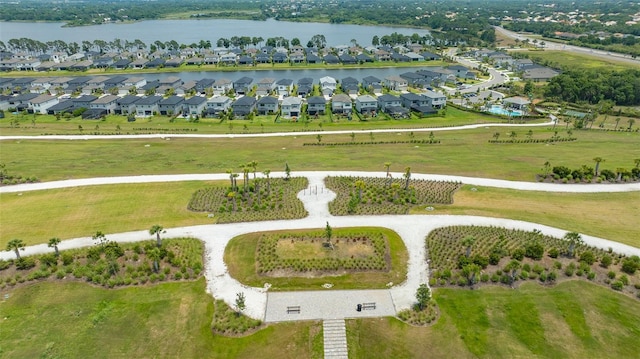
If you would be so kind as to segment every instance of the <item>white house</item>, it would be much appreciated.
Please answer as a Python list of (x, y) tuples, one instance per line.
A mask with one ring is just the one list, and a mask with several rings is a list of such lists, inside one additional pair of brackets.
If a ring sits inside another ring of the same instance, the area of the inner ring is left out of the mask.
[(283, 117), (287, 118), (296, 117), (300, 116), (302, 105), (302, 100), (298, 97), (287, 97), (283, 99), (281, 106), (281, 113)]
[(45, 94), (43, 94), (34, 98), (29, 101), (29, 105), (33, 110), (34, 113), (47, 114), (47, 109), (54, 105), (60, 103), (57, 97)]

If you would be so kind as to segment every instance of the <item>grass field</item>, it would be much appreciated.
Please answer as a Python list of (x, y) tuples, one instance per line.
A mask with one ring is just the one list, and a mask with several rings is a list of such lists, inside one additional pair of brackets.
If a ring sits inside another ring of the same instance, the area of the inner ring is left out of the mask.
[[(199, 134), (206, 133), (214, 133), (233, 134), (316, 131), (325, 129), (336, 130), (366, 130), (390, 128), (442, 127), (482, 123), (499, 123), (505, 120), (488, 115), (467, 112), (451, 107), (446, 110), (446, 116), (391, 120), (382, 115), (375, 118), (370, 118), (365, 121), (351, 120), (328, 115), (319, 116), (318, 119), (310, 118), (308, 123), (296, 122), (282, 118), (275, 122), (276, 115), (265, 115), (255, 116), (252, 121), (236, 120), (231, 122), (227, 121), (222, 121), (218, 118), (202, 118), (197, 122), (190, 121), (186, 118), (176, 118), (174, 122), (170, 122), (171, 118), (167, 116), (155, 116), (147, 118), (137, 118), (135, 122), (128, 122), (127, 116), (108, 115), (104, 120), (84, 120), (80, 117), (56, 119), (53, 115), (16, 115), (6, 113), (6, 118), (0, 121), (0, 135), (40, 135), (44, 134), (87, 135), (98, 133), (103, 134), (185, 133)], [(19, 126), (11, 125), (14, 120), (19, 121)], [(78, 130), (81, 125), (82, 131)]]
[(591, 69), (606, 68), (611, 70), (640, 69), (640, 64), (621, 61), (611, 58), (603, 59), (605, 58), (591, 56), (588, 54), (576, 53), (564, 51), (552, 51), (546, 50), (544, 51), (526, 52), (533, 61), (538, 63), (546, 61), (549, 61), (552, 67), (560, 67), (569, 66), (572, 68), (578, 68)]
[(564, 282), (552, 288), (543, 288), (536, 284), (524, 285), (516, 290), (499, 287), (484, 287), (479, 290), (467, 291), (456, 289), (438, 289), (433, 292), (441, 311), (441, 316), (434, 326), (426, 328), (410, 328), (394, 319), (361, 320), (349, 321), (347, 325), (350, 356), (354, 358), (520, 358), (586, 358), (630, 358), (635, 356), (640, 348), (640, 343), (636, 340), (640, 332), (639, 304), (636, 300), (614, 293), (607, 289), (580, 281)]
[[(0, 142), (2, 158), (9, 173), (24, 176), (36, 176), (42, 181), (62, 179), (139, 174), (220, 173), (252, 160), (258, 161), (260, 170), (283, 171), (285, 162), (289, 164), (292, 172), (303, 170), (382, 170), (385, 162), (392, 161), (391, 171), (402, 171), (409, 165), (415, 173), (432, 173), (533, 181), (545, 162), (575, 168), (585, 165), (593, 166), (592, 158), (599, 157), (606, 159), (601, 169), (632, 168), (634, 158), (640, 158), (640, 133), (573, 131), (577, 141), (552, 144), (490, 144), (493, 134), (498, 130), (505, 139), (512, 130), (523, 139), (528, 129), (506, 128), (484, 128), (472, 130), (435, 132), (435, 139), (442, 142), (435, 145), (416, 146), (411, 144), (398, 144), (308, 147), (304, 143), (317, 143), (316, 136), (302, 136), (255, 138), (209, 139), (150, 139), (73, 141), (25, 140)], [(374, 134), (374, 141), (409, 140), (410, 133)], [(350, 133), (322, 136), (322, 142), (351, 142)], [(554, 135), (552, 130), (543, 128), (533, 128), (533, 139), (547, 139)], [(357, 133), (354, 141), (371, 141), (370, 133)], [(428, 139), (428, 132), (415, 132), (415, 140)]]
[(400, 237), (394, 232), (385, 228), (333, 228), (333, 238), (338, 238), (342, 235), (372, 231), (380, 231), (387, 237), (390, 256), (391, 270), (387, 272), (375, 271), (356, 272), (336, 275), (329, 272), (322, 276), (297, 276), (293, 273), (288, 277), (259, 276), (256, 267), (256, 249), (261, 233), (253, 233), (240, 236), (231, 240), (226, 248), (224, 258), (231, 276), (247, 286), (263, 287), (267, 282), (272, 285), (270, 290), (296, 290), (314, 288), (319, 288), (328, 281), (333, 285), (332, 289), (347, 289), (386, 288), (387, 282), (402, 283), (406, 278), (408, 254), (405, 246)]
[[(213, 223), (216, 219), (208, 218), (206, 214), (187, 211), (187, 204), (194, 191), (216, 182), (185, 182), (93, 186), (32, 192), (0, 194), (0, 217), (2, 221), (0, 228), (0, 248), (4, 248), (10, 239), (19, 238), (29, 244), (46, 243), (51, 236), (65, 239), (92, 235), (98, 230), (109, 233), (148, 229), (157, 222), (166, 228)], [(478, 215), (525, 220), (601, 237), (640, 247), (640, 240), (637, 235), (636, 219), (640, 216), (640, 192), (601, 194), (570, 194), (531, 192), (479, 187), (471, 191), (472, 186), (465, 186), (455, 193), (453, 205), (436, 205), (435, 210), (427, 214), (459, 214)], [(217, 182), (225, 186), (227, 181)]]
[[(228, 338), (212, 335), (210, 328), (214, 301), (204, 291), (204, 280), (187, 283), (170, 283), (147, 287), (116, 290), (106, 290), (81, 283), (40, 283), (12, 290), (8, 299), (0, 303), (0, 314), (3, 319), (0, 341), (0, 356), (11, 358), (42, 358), (75, 357), (109, 358), (118, 357), (159, 358), (189, 357), (198, 358), (322, 358), (322, 330), (320, 322), (306, 322), (275, 324), (246, 337)], [(478, 290), (438, 289), (433, 293), (442, 313), (435, 325), (425, 328), (411, 327), (393, 318), (347, 320), (347, 330), (350, 358), (511, 358), (515, 357), (610, 358), (632, 358), (640, 351), (640, 302), (587, 282), (569, 281), (547, 289), (531, 283), (515, 290), (500, 287), (485, 287)]]

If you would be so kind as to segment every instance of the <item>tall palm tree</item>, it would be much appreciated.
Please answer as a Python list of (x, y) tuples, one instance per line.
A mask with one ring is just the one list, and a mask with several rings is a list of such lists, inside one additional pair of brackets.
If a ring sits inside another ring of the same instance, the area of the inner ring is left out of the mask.
[(360, 179), (358, 180), (356, 180), (354, 184), (355, 187), (358, 191), (358, 201), (361, 202), (362, 200), (362, 192), (365, 187), (366, 186), (364, 181)]
[(5, 250), (9, 251), (13, 250), (15, 252), (17, 259), (21, 259), (19, 251), (24, 250), (25, 246), (25, 243), (20, 239), (13, 239), (7, 243), (7, 249)]
[(390, 173), (390, 168), (391, 162), (385, 162), (384, 165), (386, 173), (386, 179), (387, 177), (386, 185), (388, 186), (390, 183), (391, 176)]
[(255, 181), (256, 178), (256, 174), (258, 162), (254, 160), (248, 164), (251, 168), (253, 172), (253, 177)]
[(468, 259), (470, 256), (472, 247), (475, 243), (477, 241), (475, 237), (473, 236), (466, 236), (462, 241), (462, 245), (466, 247), (466, 251), (465, 254)]
[(267, 181), (267, 194), (270, 194), (270, 176), (271, 170), (267, 169), (268, 170), (264, 170), (263, 173), (266, 177)]
[(161, 247), (162, 245), (162, 240), (160, 234), (163, 233), (164, 228), (160, 225), (156, 224), (149, 229), (149, 234), (152, 235), (156, 234), (157, 246), (157, 247)]
[(601, 157), (596, 157), (592, 159), (596, 163), (595, 170), (595, 175), (596, 177), (599, 176), (599, 167), (601, 162), (606, 162), (604, 161), (606, 160)]
[(54, 248), (56, 257), (57, 256), (59, 256), (59, 252), (58, 245), (61, 241), (59, 238), (55, 237), (49, 240), (48, 245), (49, 248)]
[(233, 169), (228, 169), (227, 168), (226, 173), (229, 174), (231, 187), (232, 191), (234, 188), (234, 174)]
[(152, 260), (153, 262), (154, 273), (159, 271), (159, 261), (161, 257), (160, 249), (156, 247), (151, 249), (146, 252), (148, 258)]
[(404, 172), (403, 176), (405, 179), (405, 191), (408, 190), (410, 181), (411, 173), (411, 169), (410, 167), (406, 167), (405, 170), (405, 174)]
[(232, 191), (228, 193), (227, 196), (231, 201), (232, 199), (233, 206), (233, 210), (235, 213), (236, 209), (236, 192)]
[(569, 232), (565, 234), (564, 239), (569, 242), (569, 251), (568, 255), (569, 257), (573, 257), (574, 255), (574, 251), (576, 246), (582, 244), (583, 242), (581, 235), (577, 232)]

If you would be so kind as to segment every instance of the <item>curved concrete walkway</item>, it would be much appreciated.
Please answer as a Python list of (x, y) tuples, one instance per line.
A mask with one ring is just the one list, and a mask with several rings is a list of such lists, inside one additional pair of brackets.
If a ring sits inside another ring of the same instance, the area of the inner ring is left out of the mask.
[[(205, 275), (207, 279), (207, 292), (233, 306), (237, 292), (244, 292), (247, 306), (245, 313), (252, 317), (262, 319), (273, 317), (267, 315), (267, 289), (245, 286), (230, 276), (223, 259), (225, 246), (233, 238), (244, 233), (285, 229), (300, 229), (323, 228), (328, 221), (334, 228), (360, 226), (379, 226), (389, 228), (397, 232), (402, 238), (409, 253), (407, 277), (405, 282), (397, 284), (388, 290), (395, 310), (409, 308), (414, 301), (416, 288), (422, 283), (428, 282), (428, 264), (426, 259), (425, 238), (429, 232), (436, 228), (455, 225), (496, 226), (530, 231), (536, 229), (547, 235), (563, 237), (567, 231), (556, 228), (528, 222), (486, 217), (446, 215), (420, 215), (344, 216), (336, 217), (329, 214), (327, 205), (336, 195), (325, 188), (323, 180), (328, 174), (341, 175), (371, 175), (365, 172), (307, 172), (294, 174), (308, 176), (310, 189), (299, 192), (298, 196), (310, 214), (304, 219), (205, 225), (167, 229), (164, 238), (194, 237), (203, 241), (205, 245)], [(583, 235), (584, 241), (588, 244), (605, 249), (611, 247), (614, 251), (630, 255), (640, 255), (640, 249), (630, 246), (600, 238)], [(132, 242), (153, 239), (146, 230), (107, 235), (107, 239), (121, 242)], [(333, 306), (327, 311), (318, 312), (323, 317), (314, 319), (327, 319), (355, 317), (353, 307), (350, 303), (345, 307)], [(59, 246), (60, 250), (94, 245), (90, 237), (62, 241)], [(293, 302), (306, 301), (309, 306), (317, 303), (309, 303), (309, 296), (303, 292), (288, 292), (288, 298)], [(52, 252), (45, 244), (25, 248), (24, 255)], [(14, 258), (13, 252), (0, 252), (0, 259)], [(544, 184), (530, 183), (530, 190), (535, 190)], [(421, 178), (422, 175), (414, 174), (411, 178)]]
[(360, 130), (338, 130), (294, 132), (257, 133), (239, 134), (150, 134), (128, 135), (34, 135), (0, 136), (0, 141), (5, 140), (96, 140), (119, 139), (155, 139), (178, 138), (203, 138), (207, 139), (228, 138), (254, 138), (275, 137), (298, 136), (309, 136), (334, 134), (369, 133), (424, 132), (454, 131), (494, 127), (536, 127), (551, 126), (555, 123), (551, 122), (519, 124), (497, 123), (476, 124), (445, 127), (423, 128), (374, 129)]

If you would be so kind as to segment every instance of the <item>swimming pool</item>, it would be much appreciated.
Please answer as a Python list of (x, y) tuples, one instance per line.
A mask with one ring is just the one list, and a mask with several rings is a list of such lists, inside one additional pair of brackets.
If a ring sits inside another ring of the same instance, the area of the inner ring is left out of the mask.
[(523, 111), (519, 110), (504, 109), (502, 106), (498, 105), (492, 105), (492, 107), (487, 111), (493, 114), (499, 115), (512, 116), (510, 117), (518, 116), (522, 116), (524, 115)]

